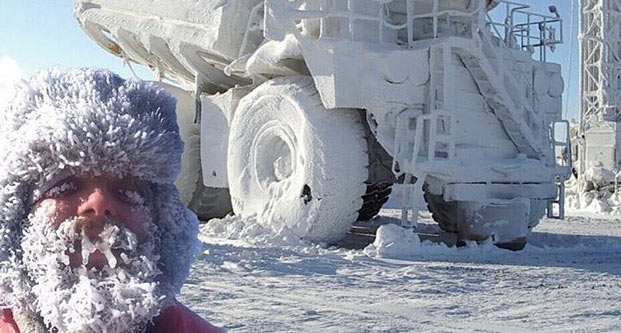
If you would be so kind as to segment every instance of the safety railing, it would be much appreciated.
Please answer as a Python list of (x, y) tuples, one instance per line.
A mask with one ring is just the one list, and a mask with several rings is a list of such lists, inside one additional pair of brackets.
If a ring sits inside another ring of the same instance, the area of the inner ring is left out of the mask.
[(553, 49), (563, 41), (562, 21), (554, 6), (550, 6), (550, 12), (556, 16), (540, 14), (528, 11), (529, 6), (515, 2), (503, 0), (499, 4), (504, 7), (504, 18), (496, 22), (486, 9), (487, 1), (483, 0), (306, 0), (266, 0), (267, 7), (273, 8), (272, 12), (282, 16), (275, 21), (289, 21), (291, 29), (304, 21), (318, 20), (320, 28), (318, 38), (337, 39), (372, 42), (410, 48), (419, 40), (453, 36), (472, 38), (486, 24), (490, 33), (510, 47), (533, 52), (538, 48), (541, 62), (546, 60), (546, 48)]
[(547, 57), (547, 49), (554, 51), (557, 45), (563, 43), (563, 38), (562, 19), (558, 13), (555, 6), (549, 6), (549, 12), (555, 16), (541, 14), (528, 11), (531, 6), (515, 2), (503, 0), (500, 6), (504, 7), (504, 18), (503, 22), (494, 21), (491, 15), (487, 13), (487, 24), (491, 33), (496, 37), (503, 41), (508, 47), (521, 49), (532, 53), (539, 51), (539, 60), (545, 62)]
[[(327, 39), (345, 39), (395, 45), (401, 47), (409, 48), (413, 47), (413, 43), (419, 40), (451, 36), (471, 37), (478, 29), (477, 25), (479, 21), (480, 13), (484, 13), (485, 1), (481, 0), (328, 0), (266, 0), (267, 6), (276, 9), (272, 12), (280, 13), (283, 19), (291, 21), (299, 27), (306, 21), (318, 20), (320, 27), (318, 38)], [(290, 9), (282, 11), (283, 6)], [(282, 21), (275, 18), (275, 22)]]

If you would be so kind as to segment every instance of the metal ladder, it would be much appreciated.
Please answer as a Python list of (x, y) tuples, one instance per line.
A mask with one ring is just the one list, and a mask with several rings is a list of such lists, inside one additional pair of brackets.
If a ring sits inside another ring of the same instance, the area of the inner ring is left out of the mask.
[[(423, 109), (413, 109), (402, 112), (397, 118), (397, 129), (395, 137), (395, 146), (393, 164), (393, 173), (398, 177), (404, 175), (402, 187), (402, 203), (401, 226), (407, 228), (417, 228), (418, 207), (420, 206), (420, 194), (428, 171), (420, 169), (422, 165), (438, 160), (448, 160), (454, 155), (455, 147), (454, 139), (452, 135), (455, 127), (454, 119), (449, 112), (442, 110), (445, 105), (444, 95), (448, 89), (445, 75), (446, 71), (450, 71), (450, 61), (451, 47), (444, 46), (439, 48), (430, 48), (430, 69), (431, 73), (428, 106), (427, 114)], [(404, 163), (408, 167), (395, 170), (396, 161)], [(410, 219), (410, 210), (412, 215)]]
[[(455, 143), (452, 133), (455, 125), (454, 120), (449, 113), (441, 110), (436, 110), (432, 113), (419, 115), (412, 118), (405, 116), (405, 119), (399, 119), (401, 123), (409, 124), (411, 120), (416, 122), (412, 153), (410, 162), (411, 166), (410, 172), (402, 172), (404, 179), (402, 186), (402, 203), (401, 226), (407, 228), (417, 228), (417, 209), (420, 205), (420, 196), (416, 196), (412, 199), (412, 195), (421, 192), (426, 174), (425, 170), (417, 170), (416, 165), (420, 163), (432, 162), (438, 160), (447, 160), (451, 159), (455, 151)], [(404, 145), (397, 142), (401, 135), (396, 135), (395, 146), (400, 148)], [(393, 172), (395, 172), (395, 161), (393, 161)], [(412, 183), (412, 178), (416, 178), (416, 182)], [(426, 126), (429, 131), (424, 131)]]

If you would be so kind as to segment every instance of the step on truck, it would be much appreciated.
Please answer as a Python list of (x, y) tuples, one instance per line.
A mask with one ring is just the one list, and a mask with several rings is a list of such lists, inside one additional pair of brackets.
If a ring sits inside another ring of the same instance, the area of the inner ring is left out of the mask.
[(420, 196), (442, 229), (457, 234), (459, 242), (490, 240), (501, 248), (522, 249), (529, 233), (546, 213), (551, 217), (563, 217), (563, 184), (572, 167), (559, 164), (559, 152), (569, 149), (567, 123), (561, 120), (561, 96), (563, 89), (560, 65), (545, 61), (549, 52), (562, 42), (562, 20), (552, 5), (548, 14), (532, 13), (528, 6), (508, 1), (492, 0), (75, 0), (75, 15), (83, 30), (101, 47), (130, 63), (141, 63), (154, 71), (169, 91), (178, 98), (178, 121), (186, 146), (182, 174), (177, 182), (183, 200), (204, 220), (231, 212), (279, 232), (286, 229), (307, 240), (330, 243), (344, 236), (356, 219), (368, 220), (378, 213), (396, 183), (402, 192), (402, 226), (415, 228)]

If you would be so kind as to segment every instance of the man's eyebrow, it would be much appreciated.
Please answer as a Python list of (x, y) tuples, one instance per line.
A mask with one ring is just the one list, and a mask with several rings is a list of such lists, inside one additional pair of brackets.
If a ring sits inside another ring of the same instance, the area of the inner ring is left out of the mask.
[(133, 190), (137, 190), (141, 192), (145, 192), (142, 194), (145, 194), (150, 191), (150, 187), (148, 182), (138, 179), (118, 179), (117, 183), (116, 181), (116, 186), (119, 186), (128, 188)]

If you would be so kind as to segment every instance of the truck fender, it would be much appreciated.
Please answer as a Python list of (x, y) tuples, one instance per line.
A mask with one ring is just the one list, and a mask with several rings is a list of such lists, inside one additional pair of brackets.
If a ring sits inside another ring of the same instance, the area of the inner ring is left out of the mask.
[(200, 127), (200, 148), (201, 166), (204, 185), (208, 187), (223, 188), (228, 188), (227, 161), (228, 145), (230, 126), (234, 113), (240, 99), (253, 89), (251, 87), (238, 87), (230, 89), (224, 93), (212, 95), (204, 93), (200, 95), (201, 106)]

